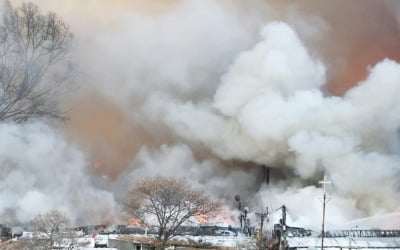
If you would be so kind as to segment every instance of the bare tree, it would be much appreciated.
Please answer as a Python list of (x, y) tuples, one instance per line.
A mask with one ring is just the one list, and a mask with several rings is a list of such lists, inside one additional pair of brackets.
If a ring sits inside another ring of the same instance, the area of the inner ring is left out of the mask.
[(126, 211), (133, 216), (144, 221), (152, 217), (157, 221), (159, 230), (158, 231), (157, 239), (159, 243), (159, 247), (162, 249), (166, 248), (167, 243), (174, 235), (180, 226), (191, 217), (200, 216), (211, 216), (219, 211), (220, 205), (209, 197), (198, 190), (193, 189), (187, 182), (181, 179), (160, 177), (141, 181), (135, 184), (131, 191), (130, 198), (126, 205)]
[(52, 249), (55, 247), (63, 247), (63, 249), (71, 249), (75, 243), (75, 238), (72, 231), (68, 229), (70, 223), (68, 218), (65, 213), (58, 210), (52, 210), (49, 212), (44, 214), (40, 214), (36, 216), (33, 222), (35, 233), (33, 241), (34, 245), (38, 248), (45, 249)]
[(21, 122), (33, 117), (42, 116), (54, 118), (63, 118), (63, 114), (58, 109), (58, 100), (61, 87), (71, 75), (72, 67), (68, 59), (68, 53), (72, 39), (72, 35), (67, 24), (54, 13), (43, 15), (34, 3), (24, 3), (18, 8), (13, 8), (7, 0), (0, 21), (0, 121), (11, 120)]

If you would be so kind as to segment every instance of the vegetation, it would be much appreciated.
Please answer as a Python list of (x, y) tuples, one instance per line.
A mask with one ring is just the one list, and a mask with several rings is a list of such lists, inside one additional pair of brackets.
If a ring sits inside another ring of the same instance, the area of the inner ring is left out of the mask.
[(211, 216), (219, 211), (220, 205), (209, 197), (198, 190), (194, 189), (185, 181), (181, 179), (160, 177), (141, 181), (135, 184), (133, 188), (129, 199), (126, 205), (126, 210), (130, 215), (143, 221), (151, 219), (154, 219), (158, 227), (158, 234), (157, 236), (158, 244), (157, 248), (164, 249), (169, 241), (174, 235), (179, 227), (186, 221), (191, 218), (197, 216)]
[(35, 217), (33, 221), (33, 224), (35, 232), (33, 239), (33, 244), (35, 248), (46, 249), (52, 249), (55, 247), (61, 247), (64, 249), (73, 249), (75, 242), (74, 232), (68, 228), (70, 222), (66, 214), (58, 210), (53, 210), (49, 212), (44, 214), (40, 214)]
[(63, 88), (68, 82), (72, 75), (72, 68), (68, 58), (68, 54), (72, 39), (72, 35), (67, 24), (53, 12), (43, 15), (34, 3), (24, 3), (18, 8), (13, 8), (7, 0), (0, 21), (0, 121), (11, 121), (22, 122), (32, 117), (64, 118), (63, 114), (59, 109), (59, 98)]

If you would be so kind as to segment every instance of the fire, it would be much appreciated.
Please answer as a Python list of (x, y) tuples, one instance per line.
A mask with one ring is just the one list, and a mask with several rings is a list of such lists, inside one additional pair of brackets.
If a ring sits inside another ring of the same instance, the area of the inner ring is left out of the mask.
[(237, 217), (236, 214), (232, 214), (230, 208), (226, 206), (222, 206), (221, 210), (211, 215), (201, 215), (197, 216), (194, 218), (198, 223), (203, 224), (215, 224), (230, 225), (234, 225), (237, 223), (235, 219)]
[(200, 215), (196, 217), (197, 221), (202, 224), (204, 224), (208, 223), (207, 217), (204, 215)]
[(135, 218), (131, 218), (129, 221), (129, 225), (138, 227), (143, 225), (141, 224), (143, 223), (139, 222), (141, 221)]
[(235, 219), (239, 216), (236, 215), (238, 214), (232, 213), (231, 209), (227, 206), (222, 206), (220, 211), (215, 215), (215, 223), (226, 225), (234, 225), (239, 222)]

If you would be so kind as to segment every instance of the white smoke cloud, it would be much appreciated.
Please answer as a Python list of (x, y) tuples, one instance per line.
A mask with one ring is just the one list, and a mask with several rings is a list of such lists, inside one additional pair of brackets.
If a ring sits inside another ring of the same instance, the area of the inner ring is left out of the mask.
[[(284, 204), (287, 208), (287, 224), (293, 226), (303, 226), (316, 231), (321, 231), (320, 224), (322, 220), (322, 190), (314, 186), (303, 187), (300, 185), (292, 185), (286, 188), (278, 187), (266, 187), (256, 194), (256, 199), (265, 202), (264, 205), (268, 205), (270, 216), (270, 222), (266, 226), (272, 230), (275, 223), (278, 223), (282, 216), (281, 210), (278, 209)], [(356, 208), (356, 202), (350, 198), (335, 196), (332, 200), (329, 194), (326, 209), (326, 230), (332, 229), (335, 226), (342, 229), (347, 228), (346, 224), (363, 214)], [(329, 187), (327, 189), (329, 193), (333, 189)]]
[[(119, 25), (95, 35), (94, 42), (89, 48), (84, 46), (85, 54), (82, 65), (89, 65), (88, 69), (96, 80), (104, 94), (123, 107), (130, 106), (144, 102), (147, 97), (157, 93), (168, 93), (178, 98), (191, 99), (203, 98), (212, 95), (218, 82), (218, 78), (226, 69), (238, 52), (252, 45), (256, 34), (254, 26), (250, 29), (247, 25), (252, 18), (240, 19), (234, 9), (228, 10), (223, 2), (211, 1), (196, 1), (188, 0), (168, 7), (166, 11), (156, 15), (145, 15), (131, 11), (125, 11), (118, 20)], [(92, 59), (98, 57), (99, 50), (107, 61)]]
[[(160, 134), (167, 134), (172, 142), (158, 148), (145, 147), (136, 155), (132, 155), (132, 164), (115, 183), (117, 192), (127, 191), (133, 180), (149, 177), (159, 174), (186, 177), (193, 183), (218, 197), (228, 201), (234, 194), (244, 192), (251, 197), (247, 201), (258, 210), (268, 205), (276, 208), (284, 203), (298, 215), (290, 221), (300, 225), (314, 226), (318, 224), (321, 205), (316, 197), (321, 195), (321, 189), (315, 186), (324, 173), (332, 180), (329, 224), (340, 224), (353, 218), (371, 214), (391, 212), (397, 210), (399, 154), (399, 107), (400, 67), (395, 61), (385, 60), (370, 69), (369, 77), (342, 97), (326, 96), (321, 89), (326, 85), (327, 68), (303, 43), (293, 28), (302, 29), (302, 34), (309, 40), (318, 39), (320, 28), (327, 29), (323, 20), (318, 19), (318, 27), (311, 30), (309, 21), (292, 26), (280, 22), (270, 23), (261, 29), (261, 39), (255, 32), (268, 18), (253, 15), (256, 11), (241, 16), (233, 3), (208, 1), (184, 1), (169, 6), (155, 16), (130, 9), (102, 13), (101, 28), (84, 11), (78, 14), (65, 13), (81, 43), (75, 52), (79, 59), (87, 81), (94, 82), (90, 87), (102, 92), (109, 102), (118, 105), (124, 114), (141, 125), (158, 140)], [(88, 203), (114, 211), (113, 194), (94, 188), (88, 178), (88, 164), (83, 152), (79, 152), (49, 127), (37, 123), (23, 127), (7, 124), (0, 128), (6, 139), (0, 151), (3, 168), (1, 200), (0, 210), (4, 215), (12, 209), (20, 220), (30, 219), (34, 213), (54, 207), (60, 207), (76, 216), (89, 214)], [(247, 161), (277, 168), (282, 172), (269, 186), (258, 187), (260, 171), (247, 166)], [(195, 151), (200, 148), (212, 151), (207, 156), (197, 157)], [(81, 1), (61, 1), (66, 6), (80, 5)], [(293, 20), (302, 20), (301, 13), (296, 12)], [(103, 215), (100, 210), (94, 214), (94, 221)], [(231, 160), (237, 160), (239, 167), (231, 167)], [(90, 20), (91, 24), (84, 24), (83, 20)], [(95, 26), (96, 33), (88, 31)], [(20, 156), (24, 150), (28, 157)], [(24, 138), (35, 147), (27, 145)], [(259, 43), (252, 47), (258, 38)]]
[[(311, 181), (315, 183), (321, 176), (321, 172), (327, 174), (334, 182), (334, 197), (340, 200), (347, 199), (351, 205), (356, 205), (358, 213), (343, 207), (349, 213), (342, 218), (348, 218), (350, 214), (354, 215), (380, 213), (396, 210), (399, 195), (396, 181), (399, 171), (398, 142), (399, 137), (397, 131), (400, 124), (397, 93), (400, 87), (400, 65), (393, 61), (385, 60), (373, 67), (368, 78), (350, 91), (343, 97), (326, 97), (320, 89), (325, 82), (325, 70), (321, 63), (310, 55), (289, 26), (282, 23), (270, 23), (263, 30), (264, 40), (248, 51), (240, 54), (223, 78), (216, 92), (213, 103), (180, 102), (165, 96), (151, 99), (144, 108), (146, 113), (155, 114), (152, 119), (160, 119), (185, 140), (207, 146), (222, 159), (237, 159), (291, 169), (301, 185), (299, 189)], [(305, 199), (313, 199), (315, 192), (311, 196), (301, 195)], [(291, 186), (292, 178), (283, 182)], [(303, 205), (293, 205), (301, 210)], [(293, 199), (298, 196), (293, 192)]]
[[(165, 122), (181, 136), (189, 140), (193, 138), (209, 146), (216, 154), (225, 159), (231, 158), (270, 164), (280, 159), (276, 155), (285, 152), (285, 139), (292, 134), (308, 110), (319, 105), (323, 97), (317, 88), (323, 84), (324, 76), (324, 69), (320, 62), (315, 61), (310, 57), (293, 31), (286, 25), (282, 23), (274, 23), (264, 29), (263, 33), (266, 39), (249, 52), (244, 52), (232, 66), (230, 71), (223, 77), (222, 85), (218, 88), (214, 103), (202, 103), (194, 106), (191, 102), (181, 104), (177, 101), (165, 96), (157, 96), (149, 100), (144, 107), (144, 114), (150, 114), (149, 117), (156, 119), (164, 118)], [(216, 106), (225, 116), (218, 115), (212, 106)], [(274, 66), (273, 61), (275, 57), (279, 62), (280, 66)], [(280, 40), (285, 40), (286, 45), (292, 43), (292, 47), (285, 45), (281, 45)], [(301, 89), (314, 87), (314, 89), (300, 91)], [(297, 81), (301, 81), (299, 86), (295, 85)], [(295, 86), (293, 90), (290, 90), (291, 86)], [(226, 116), (234, 116), (232, 119)], [(300, 70), (295, 69), (300, 66)]]
[[(228, 7), (227, 2), (203, 1), (183, 1), (178, 4), (165, 5), (159, 13), (147, 13), (140, 10), (141, 4), (136, 5), (123, 1), (119, 2), (128, 8), (113, 8), (113, 1), (105, 1), (98, 3), (75, 0), (57, 1), (33, 0), (44, 11), (54, 11), (61, 15), (71, 27), (76, 39), (73, 54), (79, 61), (80, 70), (83, 74), (79, 80), (87, 87), (96, 89), (105, 95), (110, 103), (119, 105), (124, 114), (132, 119), (142, 119), (136, 107), (158, 93), (167, 94), (179, 99), (202, 99), (212, 95), (221, 76), (238, 52), (252, 45), (257, 36), (256, 27), (264, 18), (257, 14), (246, 17), (233, 6)], [(4, 134), (3, 146), (13, 143), (18, 149), (3, 148), (0, 160), (4, 162), (4, 173), (1, 178), (4, 187), (0, 199), (2, 203), (0, 214), (12, 214), (10, 221), (27, 222), (37, 214), (55, 208), (63, 209), (78, 223), (101, 223), (105, 217), (104, 211), (113, 216), (116, 209), (113, 194), (96, 187), (91, 183), (92, 173), (90, 160), (95, 160), (85, 152), (77, 150), (55, 129), (40, 123), (35, 123), (22, 126), (8, 123), (1, 128)], [(153, 157), (152, 161), (161, 165), (160, 159), (168, 158), (177, 163), (173, 158), (181, 159), (192, 166), (190, 173), (199, 178), (198, 182), (204, 183), (214, 170), (221, 173), (215, 177), (211, 190), (217, 190), (220, 195), (230, 199), (233, 194), (224, 190), (225, 182), (224, 176), (230, 176), (236, 180), (241, 179), (243, 189), (251, 189), (256, 174), (243, 172), (239, 173), (225, 169), (218, 159), (202, 160), (197, 161), (189, 148), (180, 144), (177, 146), (163, 147), (158, 154), (154, 149), (142, 149), (132, 167), (137, 168), (141, 159)], [(148, 164), (138, 170), (141, 178), (151, 175), (153, 164)], [(9, 136), (8, 130), (15, 130), (19, 138), (27, 138), (29, 145)], [(127, 191), (132, 182), (120, 181), (118, 192)], [(146, 124), (145, 128), (157, 134), (158, 124)], [(113, 188), (110, 180), (102, 180), (102, 187)], [(186, 177), (184, 170), (185, 165), (179, 164), (176, 170)], [(12, 6), (17, 6), (24, 1), (18, 0), (10, 0)], [(98, 145), (98, 148), (108, 148), (110, 145)], [(29, 159), (18, 152), (29, 154)], [(132, 124), (125, 124), (121, 127), (130, 127)], [(96, 211), (92, 211), (92, 205), (96, 207)], [(101, 14), (94, 11), (101, 10)]]
[(57, 129), (54, 129), (43, 123), (37, 122), (33, 122), (23, 125), (18, 125), (10, 123), (0, 124), (0, 163), (1, 167), (0, 184), (0, 201), (0, 215), (4, 222), (15, 223), (25, 223), (30, 221), (38, 214), (53, 209), (59, 209), (66, 212), (71, 218), (74, 223), (98, 223), (105, 220), (113, 220), (113, 214), (117, 211), (118, 207), (115, 202), (112, 193), (97, 188), (92, 185), (90, 176), (87, 168), (88, 164), (83, 153), (67, 144)]
[(137, 154), (135, 159), (132, 163), (133, 170), (126, 174), (120, 182), (128, 186), (137, 180), (154, 177), (159, 175), (183, 178), (187, 180), (193, 187), (202, 189), (207, 193), (215, 197), (223, 198), (227, 204), (233, 203), (233, 197), (239, 189), (242, 193), (250, 194), (255, 191), (254, 183), (258, 182), (257, 174), (261, 171), (256, 168), (250, 168), (245, 171), (242, 169), (234, 169), (235, 163), (228, 164), (215, 159), (198, 160), (188, 146), (183, 144), (171, 145), (173, 146), (164, 145), (157, 149), (144, 148)]
[(247, 104), (262, 105), (261, 101), (265, 101), (263, 97), (268, 96), (274, 97), (274, 93), (278, 93), (285, 97), (290, 96), (297, 91), (305, 89), (316, 88), (320, 87), (324, 82), (325, 69), (320, 62), (313, 60), (293, 30), (287, 25), (283, 23), (271, 23), (263, 28), (261, 32), (262, 36), (265, 40), (257, 45), (249, 51), (241, 53), (236, 59), (230, 69), (224, 76), (215, 95), (214, 106), (223, 114), (227, 116), (238, 116), (240, 111), (246, 108)]

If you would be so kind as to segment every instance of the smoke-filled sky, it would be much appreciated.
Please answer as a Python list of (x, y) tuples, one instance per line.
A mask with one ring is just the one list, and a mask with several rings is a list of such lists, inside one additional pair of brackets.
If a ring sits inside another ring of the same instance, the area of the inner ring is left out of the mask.
[[(54, 11), (68, 23), (74, 35), (74, 45), (71, 52), (79, 70), (75, 85), (62, 101), (70, 120), (57, 125), (34, 120), (24, 125), (1, 124), (0, 161), (2, 166), (0, 180), (0, 214), (14, 221), (27, 222), (37, 213), (53, 208), (63, 209), (78, 223), (98, 223), (118, 221), (118, 206), (135, 180), (157, 175), (172, 175), (189, 179), (193, 184), (225, 202), (227, 206), (234, 207), (233, 196), (238, 193), (254, 212), (266, 206), (275, 209), (285, 203), (292, 213), (291, 223), (301, 226), (318, 227), (322, 207), (319, 198), (323, 194), (318, 181), (325, 175), (333, 182), (328, 189), (331, 200), (327, 208), (328, 226), (343, 226), (355, 218), (397, 212), (400, 191), (397, 181), (399, 176), (400, 74), (400, 41), (399, 30), (400, 4), (396, 1), (287, 1), (139, 0), (33, 0), (44, 11)], [(266, 186), (262, 164), (271, 167), (271, 184)], [(23, 0), (10, 0), (15, 7)]]

